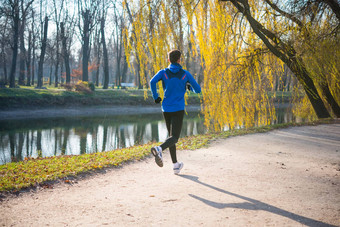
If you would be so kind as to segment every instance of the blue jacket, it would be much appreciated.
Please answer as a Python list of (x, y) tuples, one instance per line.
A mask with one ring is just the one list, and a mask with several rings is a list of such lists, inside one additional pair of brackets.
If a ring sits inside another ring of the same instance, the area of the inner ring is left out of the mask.
[(153, 97), (156, 100), (159, 96), (156, 85), (161, 79), (162, 81), (164, 92), (164, 97), (162, 103), (162, 112), (173, 112), (180, 111), (185, 109), (185, 103), (184, 96), (186, 91), (187, 83), (190, 83), (193, 91), (196, 93), (201, 93), (201, 88), (192, 75), (187, 71), (182, 69), (181, 65), (177, 63), (173, 64), (171, 63), (168, 68), (160, 70), (150, 81), (150, 84)]

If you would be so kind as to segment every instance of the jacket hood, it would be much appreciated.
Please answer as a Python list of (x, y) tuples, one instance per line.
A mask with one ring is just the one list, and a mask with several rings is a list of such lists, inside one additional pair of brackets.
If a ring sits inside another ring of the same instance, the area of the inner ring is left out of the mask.
[(173, 73), (176, 73), (182, 69), (182, 66), (180, 64), (176, 63), (172, 63), (168, 66), (169, 70)]

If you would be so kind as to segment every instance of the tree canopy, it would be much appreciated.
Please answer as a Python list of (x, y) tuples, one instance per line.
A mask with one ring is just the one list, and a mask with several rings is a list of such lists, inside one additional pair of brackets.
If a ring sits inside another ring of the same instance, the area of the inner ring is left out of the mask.
[[(6, 0), (1, 9), (0, 25), (5, 31), (1, 36), (1, 53), (3, 73), (7, 79), (7, 66), (9, 62), (5, 56), (11, 56), (10, 85), (15, 85), (16, 59), (19, 50), (21, 61), (25, 61), (34, 66), (35, 49), (41, 60), (43, 37), (43, 18), (48, 17), (55, 25), (48, 29), (46, 61), (55, 66), (55, 79), (57, 87), (58, 66), (60, 74), (66, 74), (66, 83), (70, 82), (71, 70), (81, 69), (82, 79), (99, 83), (99, 69), (104, 68), (101, 79), (107, 89), (109, 81), (118, 83), (132, 81), (140, 88), (148, 88), (148, 81), (159, 70), (168, 66), (167, 52), (173, 49), (180, 49), (183, 54), (182, 65), (191, 72), (203, 88), (202, 105), (207, 127), (212, 130), (268, 124), (275, 120), (275, 110), (271, 93), (278, 90), (294, 92), (295, 112), (311, 113), (313, 117), (324, 118), (332, 116), (340, 117), (339, 34), (339, 3), (335, 0), (288, 0), (284, 1), (272, 0), (129, 0), (112, 1), (98, 0), (85, 1), (79, 0), (71, 2), (60, 0)], [(32, 72), (32, 81), (34, 84), (34, 71), (27, 66), (27, 71)], [(93, 65), (98, 66), (91, 72), (88, 68)], [(42, 34), (34, 39), (34, 34)], [(55, 5), (51, 9), (45, 6)], [(75, 52), (75, 46), (80, 47)], [(75, 9), (69, 11), (70, 6)]]

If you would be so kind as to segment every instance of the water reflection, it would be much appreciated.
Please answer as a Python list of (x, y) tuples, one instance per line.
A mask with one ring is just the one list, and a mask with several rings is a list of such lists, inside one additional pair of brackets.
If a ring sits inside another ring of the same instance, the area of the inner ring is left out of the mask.
[[(66, 118), (31, 120), (20, 120), (0, 121), (0, 164), (22, 160), (26, 157), (45, 157), (63, 155), (75, 155), (105, 151), (147, 143), (151, 141), (160, 142), (165, 141), (167, 134), (166, 126), (161, 114), (157, 114), (136, 115), (124, 116), (100, 117)], [(181, 137), (191, 135), (202, 134), (205, 130), (198, 112), (194, 113), (189, 113), (184, 119)]]
[[(26, 157), (46, 157), (62, 155), (77, 155), (85, 153), (91, 153), (112, 150), (147, 143), (151, 141), (158, 142), (163, 142), (168, 137), (165, 123), (161, 114), (150, 114), (118, 116), (59, 118), (46, 118), (35, 120), (31, 119), (21, 120), (14, 120), (0, 121), (0, 165), (5, 163), (18, 161), (22, 160)], [(198, 112), (192, 112), (187, 114), (184, 119), (181, 137), (205, 133), (203, 118)], [(281, 105), (276, 111), (276, 119), (273, 124), (302, 121), (292, 114), (291, 108), (287, 105)]]

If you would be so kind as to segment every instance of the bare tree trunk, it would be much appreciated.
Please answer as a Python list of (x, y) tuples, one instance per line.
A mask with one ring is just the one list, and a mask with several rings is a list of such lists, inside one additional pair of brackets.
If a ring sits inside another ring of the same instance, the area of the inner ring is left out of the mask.
[[(58, 18), (58, 11), (56, 3), (56, 1), (55, 0), (53, 1), (54, 7), (55, 18), (56, 26), (56, 54), (55, 71), (55, 81), (54, 83), (55, 87), (58, 87), (58, 82), (59, 84), (58, 77), (58, 71), (60, 59), (59, 43), (60, 39), (59, 29), (60, 23), (60, 13)], [(63, 3), (61, 7), (59, 10), (62, 11), (62, 9)]]
[(36, 36), (34, 30), (34, 12), (32, 9), (32, 24), (31, 28), (32, 36), (32, 55), (31, 72), (32, 77), (31, 80), (32, 80), (31, 85), (33, 86), (35, 82), (34, 83), (35, 71), (35, 49), (36, 43), (35, 45), (36, 40)]
[(82, 14), (83, 18), (83, 24), (84, 22), (83, 29), (83, 33), (82, 42), (83, 40), (82, 47), (82, 74), (83, 72), (82, 79), (84, 81), (88, 81), (88, 69), (89, 55), (90, 27), (90, 12), (87, 8)]
[(181, 4), (180, 2), (182, 1), (176, 0), (177, 10), (177, 14), (179, 26), (179, 41), (178, 46), (179, 50), (183, 52), (184, 51), (183, 48), (183, 29), (182, 22), (181, 17), (182, 19), (181, 8)]
[(126, 79), (126, 75), (128, 67), (126, 56), (124, 53), (123, 62), (123, 68), (121, 76), (121, 79), (122, 77), (121, 81), (127, 82)]
[(33, 47), (32, 54), (33, 55), (32, 60), (32, 68), (31, 66), (32, 74), (32, 87), (35, 83), (35, 80), (34, 82), (35, 78), (35, 57), (36, 59), (35, 51), (36, 47), (35, 49), (35, 36), (33, 33), (33, 45), (32, 43)]
[(330, 115), (323, 102), (315, 86), (313, 81), (310, 77), (305, 67), (302, 62), (301, 58), (299, 63), (297, 56), (293, 58), (287, 63), (287, 65), (292, 71), (296, 76), (300, 83), (302, 84), (305, 91), (309, 99), (318, 118), (328, 118), (331, 116)]
[(32, 40), (31, 41), (32, 37), (32, 31), (29, 31), (28, 46), (28, 51), (26, 59), (26, 63), (27, 77), (26, 86), (31, 86), (31, 58), (32, 46), (32, 42), (31, 44)]
[[(6, 34), (1, 34), (2, 36), (0, 41), (1, 47), (1, 60), (4, 76), (3, 83), (6, 84), (8, 83), (7, 66), (6, 50), (6, 46), (8, 45), (9, 36), (5, 35)], [(9, 18), (7, 16), (4, 22), (4, 30), (7, 30), (8, 22)]]
[(104, 80), (103, 89), (107, 89), (108, 88), (109, 80), (109, 71), (108, 60), (108, 56), (106, 44), (104, 28), (105, 22), (104, 18), (102, 18), (101, 23), (101, 35), (103, 48), (103, 52), (104, 68)]
[(58, 77), (59, 60), (59, 53), (57, 53), (56, 59), (55, 70), (54, 75), (55, 73), (55, 81), (54, 86), (57, 87), (58, 87), (59, 82)]
[(18, 84), (20, 85), (24, 85), (25, 76), (25, 72), (26, 52), (24, 40), (25, 21), (25, 17), (23, 16), (22, 16), (23, 17), (21, 21), (19, 32), (20, 44), (20, 53), (19, 66), (20, 70), (19, 73), (19, 77)]
[(123, 43), (123, 35), (122, 30), (124, 29), (121, 29), (119, 38), (117, 35), (117, 43), (116, 48), (117, 46), (116, 57), (117, 64), (116, 69), (116, 76), (118, 80), (117, 81), (117, 86), (121, 86), (122, 79), (121, 64), (122, 55)]
[[(60, 69), (60, 74), (61, 76), (64, 70), (64, 65), (62, 60), (60, 63), (61, 64)], [(63, 78), (62, 76), (60, 79), (60, 83), (65, 83), (64, 79)]]
[(55, 71), (54, 73), (55, 77), (54, 86), (57, 87), (58, 87), (59, 82), (58, 75), (58, 71), (60, 58), (59, 47), (59, 25), (57, 21), (56, 26), (56, 54)]
[(38, 88), (42, 88), (43, 84), (43, 69), (44, 59), (46, 50), (47, 40), (47, 36), (48, 22), (48, 18), (46, 15), (44, 22), (44, 33), (42, 43), (41, 53), (40, 56), (38, 68), (38, 82), (37, 86)]
[(51, 62), (50, 66), (50, 70), (49, 83), (50, 87), (52, 83), (52, 75), (53, 69), (53, 65)]
[(325, 80), (321, 81), (320, 84), (321, 89), (323, 94), (326, 99), (327, 102), (330, 106), (333, 112), (336, 116), (338, 119), (340, 116), (340, 108), (338, 104), (331, 93), (331, 92), (328, 85), (326, 78)]
[(18, 48), (19, 32), (19, 19), (20, 21), (19, 12), (19, 6), (17, 1), (16, 4), (13, 9), (12, 11), (13, 15), (13, 51), (11, 68), (10, 75), (10, 83), (9, 87), (12, 88), (16, 87), (15, 86), (15, 78), (16, 64), (18, 52)]
[(70, 71), (69, 54), (67, 50), (67, 37), (65, 35), (65, 31), (64, 24), (62, 21), (60, 25), (61, 26), (61, 30), (62, 48), (62, 53), (64, 60), (65, 67), (66, 73), (66, 83), (69, 84), (70, 82)]
[(96, 61), (97, 66), (98, 66), (95, 73), (95, 77), (93, 79), (95, 82), (96, 86), (99, 86), (99, 82), (100, 66), (101, 56), (101, 52), (100, 45), (101, 47), (100, 38), (100, 31), (97, 30), (99, 29), (96, 29), (94, 41), (94, 54)]
[(1, 52), (2, 60), (3, 67), (4, 79), (4, 83), (7, 84), (8, 82), (7, 67), (7, 61), (5, 53), (4, 46), (2, 46), (2, 54)]
[(116, 82), (117, 86), (121, 86), (121, 76), (122, 78), (121, 74), (120, 63), (120, 58), (117, 57), (116, 73), (116, 79), (117, 77)]

